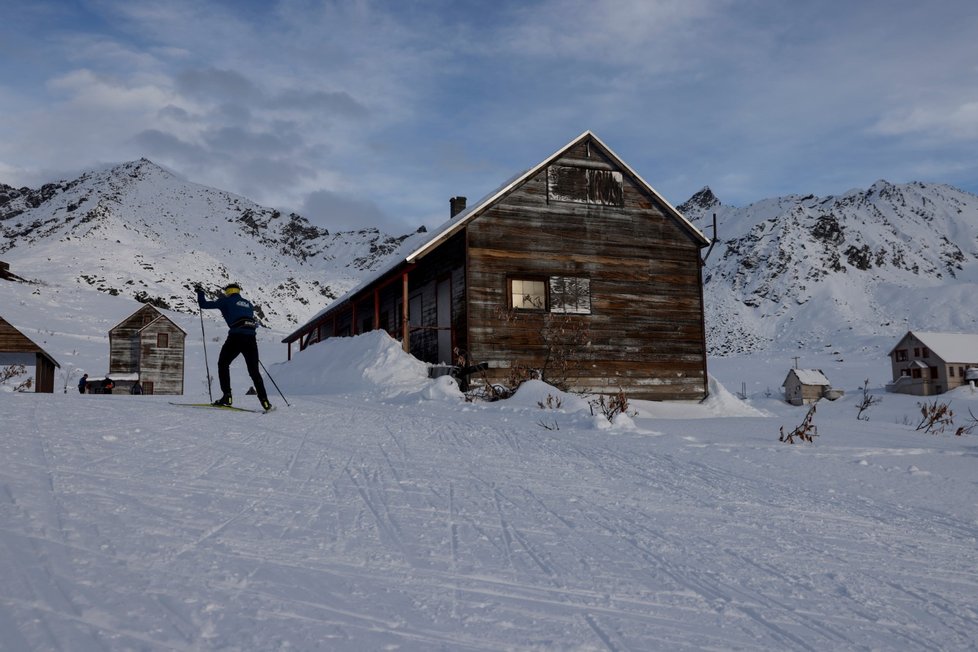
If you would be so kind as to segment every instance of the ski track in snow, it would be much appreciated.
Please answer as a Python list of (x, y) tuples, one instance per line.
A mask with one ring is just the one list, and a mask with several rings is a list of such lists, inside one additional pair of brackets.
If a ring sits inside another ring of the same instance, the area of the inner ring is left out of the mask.
[[(978, 573), (974, 563), (978, 521), (957, 514), (976, 483), (957, 477), (908, 476), (907, 484), (958, 495), (945, 510), (872, 478), (894, 471), (858, 460), (908, 456), (912, 448), (862, 449), (853, 445), (794, 447), (743, 438), (663, 436), (573, 430), (547, 431), (517, 412), (503, 418), (487, 409), (447, 410), (432, 403), (367, 402), (356, 396), (303, 398), (271, 415), (202, 414), (146, 397), (67, 397), (65, 410), (49, 411), (43, 395), (4, 395), (19, 405), (4, 420), (6, 458), (0, 469), (0, 628), (4, 649), (96, 650), (113, 649), (603, 649), (969, 649), (978, 636)], [(771, 430), (770, 420), (744, 419), (700, 427), (722, 431)], [(832, 491), (828, 480), (841, 467), (870, 477)], [(913, 441), (922, 460), (936, 454), (919, 435)], [(53, 437), (69, 414), (75, 436)], [(828, 475), (805, 476), (813, 465)], [(139, 418), (129, 418), (138, 399)]]

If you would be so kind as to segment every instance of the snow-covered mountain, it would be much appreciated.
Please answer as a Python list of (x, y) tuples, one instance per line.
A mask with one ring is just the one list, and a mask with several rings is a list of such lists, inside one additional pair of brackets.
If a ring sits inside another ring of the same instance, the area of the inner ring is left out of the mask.
[(352, 232), (330, 232), (295, 214), (285, 215), (233, 194), (185, 181), (145, 158), (101, 170), (88, 172), (74, 180), (47, 184), (36, 190), (0, 185), (0, 257), (21, 277), (64, 286), (79, 285), (181, 311), (196, 311), (193, 284), (215, 287), (235, 279), (261, 307), (267, 325), (284, 330), (305, 319), (357, 283), (360, 277), (378, 267), (408, 236), (392, 237), (373, 228)]
[[(942, 331), (975, 332), (978, 321), (978, 197), (946, 185), (915, 183), (896, 185), (881, 180), (869, 188), (827, 197), (793, 195), (759, 201), (744, 207), (726, 206), (706, 187), (678, 208), (706, 233), (712, 235), (712, 215), (717, 214), (719, 242), (709, 256), (705, 272), (708, 345), (712, 355), (757, 351), (820, 350), (892, 338), (908, 328)], [(53, 285), (91, 288), (185, 312), (197, 311), (191, 287), (198, 282), (214, 287), (236, 279), (262, 307), (266, 323), (279, 331), (289, 331), (379, 267), (409, 236), (390, 236), (373, 228), (333, 234), (295, 214), (285, 215), (233, 194), (185, 181), (148, 160), (140, 159), (33, 190), (0, 185), (0, 256), (17, 275)]]
[(717, 217), (719, 241), (710, 256), (704, 273), (709, 347), (712, 355), (760, 350), (817, 349), (837, 347), (839, 340), (855, 341), (895, 335), (909, 328), (937, 331), (975, 332), (978, 322), (978, 202), (978, 197), (946, 185), (915, 183), (897, 185), (880, 180), (866, 190), (853, 190), (837, 197), (788, 196), (760, 201), (741, 208), (725, 205), (706, 187), (678, 208), (708, 234), (712, 234), (712, 215)]

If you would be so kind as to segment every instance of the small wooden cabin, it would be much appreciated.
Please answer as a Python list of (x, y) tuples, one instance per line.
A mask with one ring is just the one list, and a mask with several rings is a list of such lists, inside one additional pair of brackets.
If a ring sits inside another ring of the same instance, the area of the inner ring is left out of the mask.
[(889, 352), (893, 381), (885, 388), (890, 392), (924, 396), (940, 394), (970, 382), (967, 376), (969, 369), (978, 368), (978, 334), (949, 333), (908, 331)]
[(830, 382), (820, 369), (793, 369), (789, 370), (783, 385), (786, 402), (796, 406), (812, 404), (823, 398), (834, 400), (842, 395), (841, 390), (833, 390)]
[(60, 364), (42, 348), (0, 316), (0, 366), (18, 365), (31, 366), (35, 367), (35, 393), (54, 393), (55, 368), (60, 368)]
[(708, 392), (701, 262), (701, 251), (710, 241), (595, 135), (588, 131), (470, 207), (462, 196), (451, 199), (451, 219), (420, 242), (414, 241), (393, 263), (338, 300), (285, 338), (289, 355), (323, 339), (383, 328), (402, 342), (403, 348), (427, 363), (484, 365), (487, 381), (506, 382), (514, 367), (544, 368), (557, 348), (573, 369), (568, 375), (571, 390), (607, 393), (622, 391), (631, 398), (666, 400), (706, 398)]
[(152, 305), (147, 303), (109, 331), (110, 349), (109, 376), (116, 380), (117, 393), (127, 393), (136, 379), (141, 383), (144, 394), (182, 395), (184, 391), (185, 343), (186, 332)]

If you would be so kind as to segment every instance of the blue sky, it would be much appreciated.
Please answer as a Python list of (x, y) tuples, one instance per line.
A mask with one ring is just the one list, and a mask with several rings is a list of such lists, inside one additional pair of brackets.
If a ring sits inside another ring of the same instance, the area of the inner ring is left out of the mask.
[(445, 220), (451, 195), (477, 198), (591, 129), (674, 205), (708, 184), (724, 203), (740, 205), (779, 194), (838, 194), (876, 181), (937, 181), (978, 193), (978, 2), (969, 1), (839, 0), (655, 0), (397, 1), (79, 0), (67, 2), (0, 0), (0, 183), (35, 186), (95, 167), (146, 156), (193, 181), (238, 193), (265, 205), (300, 213), (319, 224), (344, 229), (371, 226), (398, 233)]

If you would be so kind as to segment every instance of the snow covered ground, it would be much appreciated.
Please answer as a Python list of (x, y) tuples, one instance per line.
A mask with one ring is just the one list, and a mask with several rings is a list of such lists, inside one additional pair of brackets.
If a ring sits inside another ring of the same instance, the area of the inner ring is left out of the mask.
[[(447, 379), (426, 380), (425, 369), (380, 333), (324, 342), (284, 364), (280, 334), (263, 334), (263, 360), (292, 407), (268, 386), (278, 410), (267, 415), (172, 406), (173, 397), (81, 396), (74, 389), (49, 395), (0, 392), (0, 650), (683, 650), (974, 649), (978, 636), (978, 432), (960, 437), (917, 433), (918, 398), (884, 394), (889, 342), (801, 354), (800, 365), (821, 368), (847, 395), (818, 407), (814, 444), (779, 443), (778, 427), (794, 428), (806, 411), (780, 402), (779, 387), (796, 353), (710, 360), (714, 394), (705, 404), (632, 403), (638, 414), (613, 424), (591, 414), (586, 401), (533, 382), (509, 402), (467, 404)], [(105, 373), (108, 329), (139, 306), (119, 298), (6, 284), (0, 312), (48, 350), (70, 372)], [(186, 400), (207, 400), (198, 319), (176, 316), (190, 336)], [(978, 395), (965, 388), (949, 395), (959, 425), (978, 412)], [(866, 377), (883, 402), (869, 410), (870, 421), (856, 421), (857, 389)], [(241, 361), (235, 363), (236, 404), (253, 407), (246, 396)], [(208, 337), (222, 338), (223, 328), (208, 318)], [(220, 342), (207, 341), (212, 366)]]

